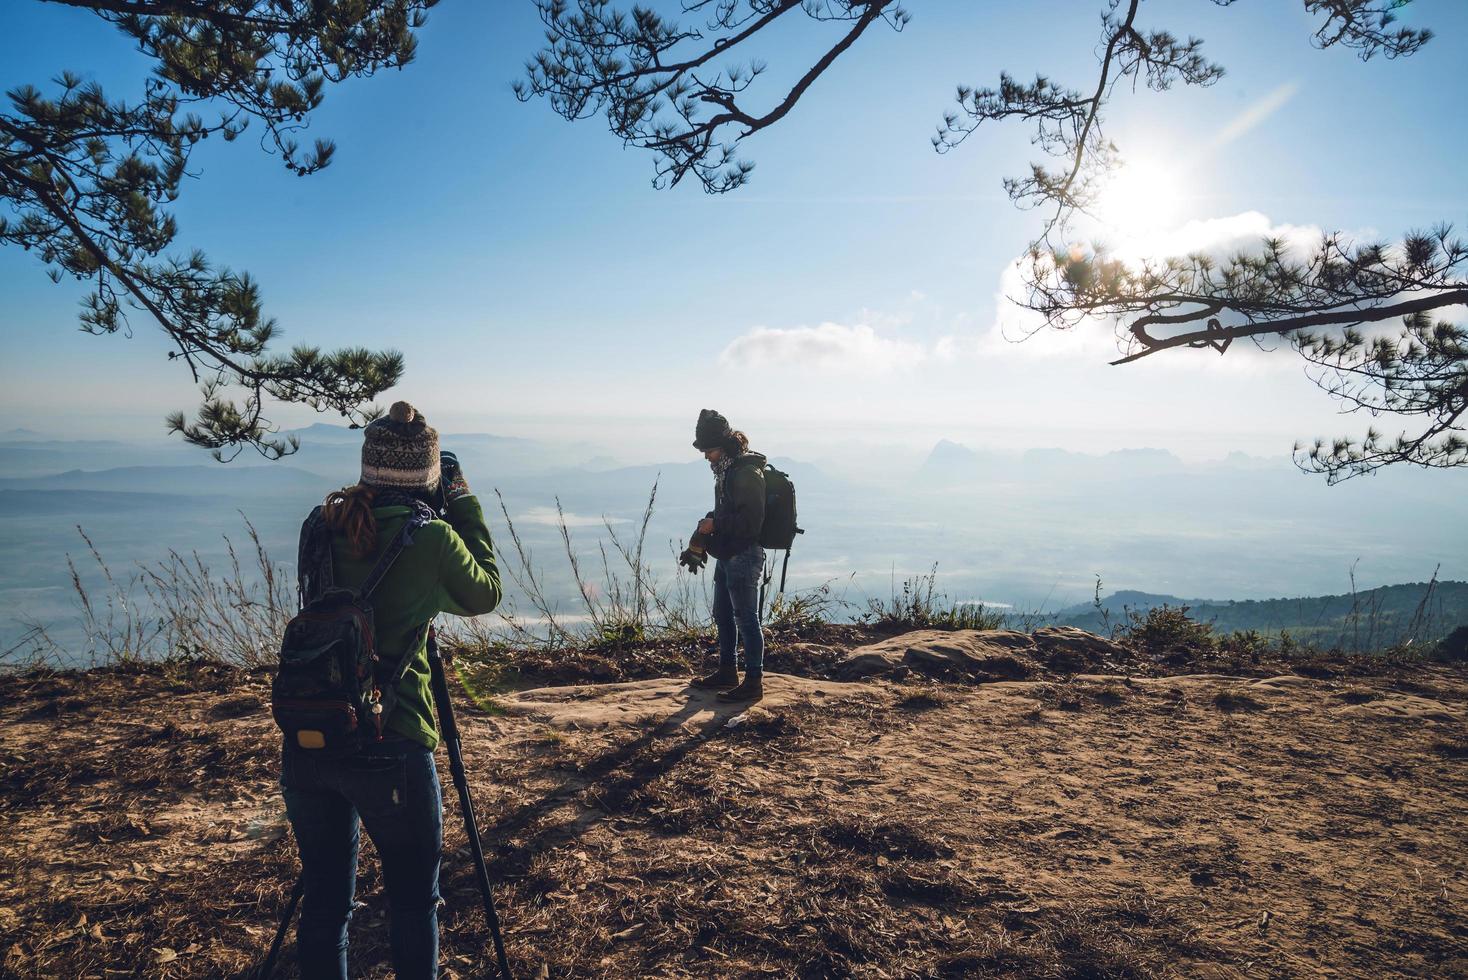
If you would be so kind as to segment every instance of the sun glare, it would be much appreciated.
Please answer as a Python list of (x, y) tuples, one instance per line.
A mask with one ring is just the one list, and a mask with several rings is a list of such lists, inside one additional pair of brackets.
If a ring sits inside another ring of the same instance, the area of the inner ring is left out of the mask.
[(1147, 160), (1129, 160), (1115, 173), (1100, 194), (1096, 208), (1096, 215), (1107, 231), (1135, 241), (1152, 238), (1175, 227), (1181, 210), (1182, 194), (1180, 182), (1172, 172)]

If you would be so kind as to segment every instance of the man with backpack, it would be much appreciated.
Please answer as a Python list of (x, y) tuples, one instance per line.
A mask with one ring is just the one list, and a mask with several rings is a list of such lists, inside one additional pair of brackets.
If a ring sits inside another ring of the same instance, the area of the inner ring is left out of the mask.
[[(729, 702), (752, 702), (761, 700), (764, 646), (759, 595), (766, 555), (760, 539), (766, 516), (766, 456), (748, 449), (748, 439), (715, 410), (704, 409), (696, 424), (694, 448), (703, 452), (715, 476), (715, 507), (699, 524), (688, 549), (680, 556), (680, 563), (696, 572), (705, 562), (704, 551), (715, 558), (713, 611), (718, 633), (720, 663), (717, 672), (691, 681), (694, 687), (720, 690), (719, 700)], [(739, 645), (744, 647), (746, 670), (742, 683), (738, 677), (736, 653)]]

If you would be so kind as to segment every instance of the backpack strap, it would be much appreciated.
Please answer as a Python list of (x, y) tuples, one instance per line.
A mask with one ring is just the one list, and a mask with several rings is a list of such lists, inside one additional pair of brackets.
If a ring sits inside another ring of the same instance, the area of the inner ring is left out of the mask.
[(363, 601), (368, 600), (403, 550), (412, 543), (414, 534), (433, 519), (433, 513), (427, 505), (415, 501), (412, 511), (405, 522), (401, 532), (391, 539), (386, 550), (378, 560), (357, 592), (358, 598)]
[[(413, 509), (399, 534), (395, 535), (356, 595), (361, 600), (367, 600), (403, 549), (412, 544), (414, 533), (436, 517), (429, 505), (414, 500)], [(408, 646), (408, 652), (401, 656), (389, 679), (380, 686), (384, 720), (395, 710), (397, 702), (397, 688), (412, 662), (411, 653), (417, 649), (417, 639)], [(418, 631), (426, 635), (429, 624), (425, 623)]]
[(425, 641), (432, 622), (421, 625), (415, 633), (415, 637), (408, 647), (409, 653), (400, 657), (397, 665), (383, 689), (384, 697), (391, 697), (395, 700), (397, 688), (403, 679), (413, 659), (411, 654), (418, 649), (420, 636)]

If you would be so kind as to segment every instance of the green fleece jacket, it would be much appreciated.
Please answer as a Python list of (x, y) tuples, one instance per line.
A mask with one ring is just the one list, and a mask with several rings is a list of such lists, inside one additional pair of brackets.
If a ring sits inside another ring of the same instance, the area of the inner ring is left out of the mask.
[[(404, 652), (412, 659), (397, 691), (398, 703), (386, 722), (387, 728), (434, 749), (439, 739), (433, 714), (424, 625), (441, 613), (468, 617), (492, 612), (501, 600), (502, 587), (489, 532), (478, 499), (470, 495), (451, 502), (447, 522), (435, 519), (417, 532), (372, 595), (378, 655), (389, 665), (396, 665)], [(352, 555), (344, 534), (333, 534), (332, 546), (335, 585), (356, 590), (363, 582), (393, 535), (400, 532), (410, 511), (407, 506), (388, 506), (373, 509), (378, 525), (377, 545), (372, 555), (359, 559)]]

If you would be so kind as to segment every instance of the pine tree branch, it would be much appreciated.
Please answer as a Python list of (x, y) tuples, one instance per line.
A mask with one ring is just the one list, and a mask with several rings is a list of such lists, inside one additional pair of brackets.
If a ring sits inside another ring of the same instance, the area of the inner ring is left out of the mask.
[[(1389, 305), (1354, 310), (1313, 313), (1262, 322), (1223, 327), (1211, 319), (1209, 328), (1165, 338), (1154, 338), (1144, 329), (1148, 324), (1192, 322), (1211, 315), (1207, 312), (1169, 317), (1155, 316), (1139, 319), (1128, 328), (1133, 337), (1144, 345), (1145, 349), (1110, 362), (1113, 366), (1131, 363), (1161, 351), (1185, 346), (1192, 347), (1208, 346), (1217, 341), (1272, 335), (1284, 335), (1294, 331), (1307, 330), (1324, 326), (1354, 326), (1366, 323), (1383, 321), (1458, 305), (1468, 305), (1468, 287)], [(1217, 313), (1223, 307), (1214, 305), (1211, 313)]]
[(221, 9), (216, 4), (195, 2), (188, 0), (41, 0), (41, 2), (100, 12), (142, 17), (176, 17), (207, 22), (217, 27), (229, 29), (241, 27), (278, 33), (286, 33), (299, 29), (299, 22), (282, 19), (243, 14)]

